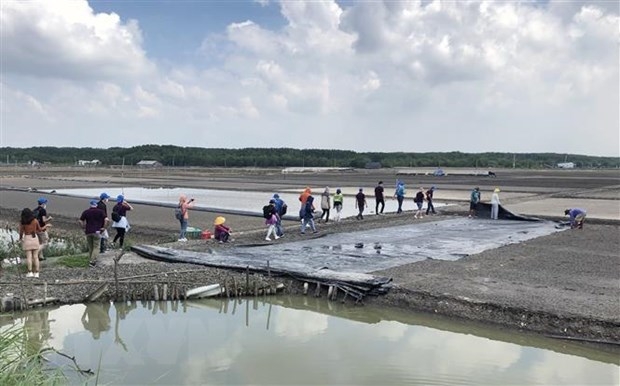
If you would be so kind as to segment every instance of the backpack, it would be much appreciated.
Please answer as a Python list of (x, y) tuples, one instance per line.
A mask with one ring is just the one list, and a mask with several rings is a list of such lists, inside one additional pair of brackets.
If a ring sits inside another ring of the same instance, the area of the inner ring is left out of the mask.
[(272, 206), (270, 205), (265, 205), (263, 208), (263, 216), (266, 220), (267, 219), (271, 218), (272, 214)]
[(174, 214), (176, 219), (179, 220), (179, 221), (183, 219), (183, 211), (181, 206), (177, 206), (175, 209)]
[(112, 210), (111, 217), (113, 221), (113, 222), (117, 222), (121, 221), (122, 216), (117, 212)]
[(282, 216), (286, 214), (287, 212), (287, 208), (288, 208), (286, 203), (283, 203), (281, 207), (280, 214)]
[(40, 213), (39, 211), (39, 207), (36, 208), (32, 210), (32, 211), (34, 218), (38, 220), (40, 222), (41, 222), (39, 218)]

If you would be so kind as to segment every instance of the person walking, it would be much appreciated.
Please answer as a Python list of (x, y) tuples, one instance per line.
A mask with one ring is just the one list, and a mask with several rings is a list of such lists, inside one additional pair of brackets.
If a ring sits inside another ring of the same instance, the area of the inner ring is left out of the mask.
[(355, 217), (359, 220), (363, 220), (363, 214), (364, 210), (367, 205), (366, 198), (365, 194), (363, 192), (363, 188), (359, 188), (359, 190), (356, 196), (356, 199), (355, 206), (358, 210), (358, 215)]
[(429, 213), (436, 214), (436, 212), (433, 203), (433, 195), (436, 188), (437, 187), (433, 186), (428, 190), (426, 192), (427, 207), (426, 214), (428, 217)]
[(125, 234), (129, 230), (130, 226), (126, 216), (127, 212), (133, 210), (133, 208), (125, 199), (123, 195), (118, 195), (116, 199), (116, 204), (112, 210), (112, 228), (116, 229), (116, 234), (113, 240), (113, 245), (116, 245), (117, 240), (119, 242), (118, 246), (122, 249), (124, 245)]
[(493, 193), (491, 197), (491, 219), (496, 220), (498, 219), (499, 207), (500, 203), (499, 194), (500, 190), (499, 188), (495, 188)]
[(335, 221), (339, 222), (341, 219), (341, 213), (343, 205), (343, 196), (342, 192), (340, 188), (338, 188), (335, 193), (333, 197), (333, 208), (336, 210)]
[[(99, 200), (97, 204), (97, 208), (103, 211), (107, 218), (107, 203), (110, 197), (106, 192), (100, 194)], [(103, 254), (107, 248), (107, 239), (110, 237), (106, 228), (103, 232), (101, 232), (100, 244), (99, 246), (100, 250), (99, 252)]]
[(481, 199), (481, 195), (479, 187), (475, 187), (471, 192), (470, 197), (470, 205), (469, 218), (472, 218), (476, 216), (477, 209), (478, 203), (479, 203)]
[(278, 216), (277, 211), (275, 205), (275, 199), (271, 199), (268, 204), (266, 208), (263, 208), (263, 211), (265, 219), (265, 223), (268, 227), (267, 232), (265, 239), (267, 241), (271, 241), (271, 234), (273, 234), (275, 240), (280, 239), (276, 232), (276, 225), (278, 220)]
[(32, 210), (28, 208), (24, 208), (21, 213), (19, 228), (19, 240), (26, 256), (27, 266), (28, 271), (25, 277), (30, 277), (39, 278), (40, 266), (38, 256), (38, 252), (40, 248), (39, 239), (37, 234), (46, 230), (51, 225), (47, 224), (43, 227), (40, 226), (39, 222), (35, 217)]
[[(37, 207), (32, 211), (39, 224), (42, 230), (52, 219), (52, 216), (48, 216), (47, 210), (46, 209), (48, 201), (45, 197), (40, 197), (37, 201)], [(43, 252), (49, 241), (49, 236), (47, 230), (43, 230), (37, 234), (39, 242), (39, 249), (37, 255), (39, 261), (45, 260)]]
[[(376, 205), (375, 210), (376, 215), (383, 214), (385, 205), (383, 181), (379, 181), (377, 186), (376, 186), (374, 190), (375, 196)], [(381, 206), (381, 208), (379, 211), (379, 206)]]
[(299, 197), (300, 204), (300, 209), (299, 214), (301, 222), (303, 223), (303, 217), (302, 213), (304, 212), (307, 199), (311, 194), (311, 189), (310, 187), (306, 187)]
[(402, 206), (406, 192), (405, 191), (405, 185), (402, 181), (398, 180), (397, 182), (396, 189), (394, 195), (398, 202), (398, 206), (397, 213), (402, 213)]
[(275, 201), (275, 205), (276, 211), (278, 215), (277, 222), (275, 226), (276, 234), (277, 236), (281, 237), (284, 235), (282, 223), (282, 218), (287, 212), (288, 205), (280, 198), (279, 194), (276, 193), (272, 196)]
[(99, 239), (104, 231), (105, 231), (109, 221), (106, 215), (102, 210), (98, 208), (98, 202), (95, 200), (91, 200), (89, 209), (83, 211), (79, 219), (79, 223), (84, 230), (86, 237), (88, 250), (89, 266), (91, 267), (95, 267), (97, 263), (97, 257), (99, 249)]
[(305, 205), (302, 209), (301, 214), (302, 219), (301, 230), (301, 234), (305, 234), (306, 227), (309, 225), (313, 232), (313, 233), (317, 233), (317, 230), (315, 226), (314, 219), (314, 214), (315, 208), (313, 203), (314, 199), (313, 195), (309, 195), (306, 199)]
[(423, 218), (422, 211), (424, 199), (424, 189), (425, 188), (421, 187), (414, 198), (414, 203), (416, 204), (417, 208), (417, 209), (414, 214), (414, 218), (418, 219), (419, 218)]
[(189, 209), (193, 207), (194, 203), (194, 197), (188, 200), (186, 195), (180, 195), (178, 204), (178, 208), (181, 213), (179, 221), (180, 225), (179, 242), (187, 242), (186, 234), (188, 226), (189, 220)]
[(225, 243), (229, 241), (230, 235), (232, 231), (231, 228), (225, 225), (226, 220), (223, 216), (218, 216), (214, 221), (214, 239), (221, 243)]
[(583, 229), (583, 224), (585, 220), (587, 214), (586, 210), (578, 208), (574, 208), (570, 209), (565, 209), (564, 214), (569, 216), (570, 224), (572, 229)]
[(322, 221), (325, 216), (325, 223), (329, 222), (329, 217), (331, 204), (331, 200), (329, 187), (325, 187), (325, 189), (321, 196), (321, 206), (322, 212), (319, 221), (320, 222)]

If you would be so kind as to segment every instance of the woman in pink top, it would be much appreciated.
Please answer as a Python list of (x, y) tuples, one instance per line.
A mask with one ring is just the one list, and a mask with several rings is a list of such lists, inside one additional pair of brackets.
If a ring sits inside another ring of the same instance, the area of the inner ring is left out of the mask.
[(188, 220), (189, 218), (188, 213), (189, 209), (193, 206), (194, 199), (192, 198), (188, 200), (185, 195), (181, 195), (179, 199), (178, 207), (181, 208), (182, 214), (180, 221), (180, 232), (178, 241), (183, 242), (187, 241), (186, 234), (187, 229), (188, 225)]

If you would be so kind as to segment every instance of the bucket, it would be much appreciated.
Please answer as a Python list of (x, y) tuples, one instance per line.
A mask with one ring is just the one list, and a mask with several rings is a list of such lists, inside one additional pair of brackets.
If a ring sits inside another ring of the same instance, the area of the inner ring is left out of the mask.
[(209, 230), (205, 230), (201, 232), (201, 234), (200, 238), (204, 240), (205, 239), (210, 239), (212, 238), (212, 234)]

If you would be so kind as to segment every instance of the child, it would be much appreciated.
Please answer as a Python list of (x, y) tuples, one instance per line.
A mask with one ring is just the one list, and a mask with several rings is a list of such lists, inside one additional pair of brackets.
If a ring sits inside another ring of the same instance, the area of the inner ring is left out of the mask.
[(270, 237), (272, 233), (273, 234), (275, 241), (281, 237), (276, 234), (276, 225), (278, 222), (279, 217), (278, 216), (277, 211), (275, 207), (275, 199), (270, 199), (268, 207), (269, 207), (268, 211), (269, 217), (266, 217), (265, 223), (268, 227), (267, 234), (265, 238), (266, 241), (272, 241)]

